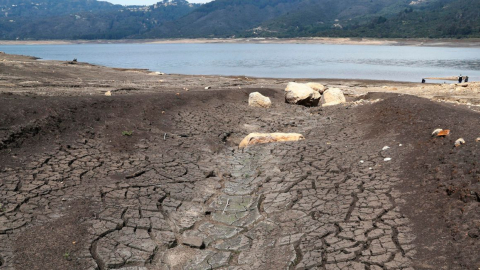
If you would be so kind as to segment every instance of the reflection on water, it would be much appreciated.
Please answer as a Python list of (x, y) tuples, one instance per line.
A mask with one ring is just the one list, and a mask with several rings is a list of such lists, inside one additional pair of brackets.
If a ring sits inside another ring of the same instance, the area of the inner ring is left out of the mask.
[(30, 55), (53, 60), (71, 60), (76, 57), (80, 61), (115, 67), (134, 68), (143, 68), (170, 73), (214, 75), (242, 75), (259, 77), (308, 78), (335, 78), (409, 81), (420, 82), (423, 77), (448, 77), (462, 74), (470, 76), (470, 81), (480, 81), (480, 48), (455, 48), (387, 46), (346, 45), (300, 44), (82, 44), (80, 45), (30, 45), (0, 46), (0, 50), (9, 53)]

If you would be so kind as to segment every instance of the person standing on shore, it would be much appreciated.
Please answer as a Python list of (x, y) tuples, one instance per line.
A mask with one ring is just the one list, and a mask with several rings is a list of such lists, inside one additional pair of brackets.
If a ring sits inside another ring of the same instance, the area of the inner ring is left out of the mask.
[(469, 76), (465, 76), (465, 78), (464, 82), (467, 83), (469, 78), (467, 77)]
[(462, 83), (463, 78), (461, 74), (458, 78), (458, 83)]

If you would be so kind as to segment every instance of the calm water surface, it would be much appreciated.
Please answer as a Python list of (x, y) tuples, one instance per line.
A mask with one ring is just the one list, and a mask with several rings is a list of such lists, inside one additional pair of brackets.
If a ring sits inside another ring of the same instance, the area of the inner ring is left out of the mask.
[(370, 79), (420, 82), (422, 77), (438, 77), (468, 75), (471, 81), (480, 81), (480, 48), (411, 47), (403, 46), (334, 45), (314, 44), (81, 44), (79, 45), (24, 45), (0, 46), (0, 50), (7, 53), (29, 55), (48, 60), (71, 60), (77, 57), (79, 61), (114, 67), (133, 68), (143, 68), (168, 73), (214, 75), (241, 75), (259, 77), (286, 78), (325, 78)]

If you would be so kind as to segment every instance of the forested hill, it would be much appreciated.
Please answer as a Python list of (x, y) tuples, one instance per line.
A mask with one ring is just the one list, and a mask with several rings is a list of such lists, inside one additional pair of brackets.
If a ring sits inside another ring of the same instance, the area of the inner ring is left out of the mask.
[(107, 2), (91, 0), (0, 0), (1, 16), (0, 21), (0, 39), (106, 39), (141, 38), (143, 34), (166, 22), (176, 20), (198, 8), (200, 4), (191, 4), (185, 0), (164, 0), (154, 5), (148, 6), (129, 6), (113, 5)]
[(152, 6), (122, 6), (94, 0), (0, 0), (0, 39), (108, 39), (135, 38), (183, 38), (216, 37), (220, 38), (235, 37), (312, 37), (316, 36), (400, 38), (407, 37), (454, 38), (480, 37), (480, 0), (216, 0), (203, 5), (191, 4), (184, 0), (164, 0)]

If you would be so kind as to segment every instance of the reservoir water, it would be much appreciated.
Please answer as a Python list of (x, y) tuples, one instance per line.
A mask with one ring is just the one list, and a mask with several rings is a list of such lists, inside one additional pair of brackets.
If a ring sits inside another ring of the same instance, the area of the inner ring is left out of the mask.
[(463, 75), (469, 76), (471, 81), (480, 81), (480, 48), (421, 47), (405, 46), (336, 45), (316, 44), (74, 44), (72, 45), (0, 45), (0, 51), (12, 54), (32, 55), (47, 60), (71, 60), (77, 57), (78, 61), (113, 67), (130, 68), (141, 68), (168, 73), (208, 75), (242, 75), (256, 77), (289, 78), (321, 78), (366, 79), (421, 82), (422, 77), (443, 77)]

